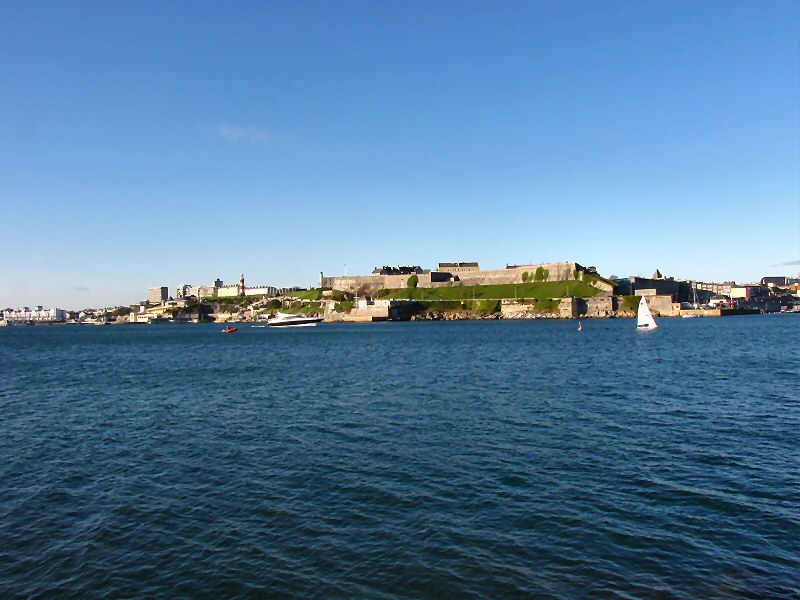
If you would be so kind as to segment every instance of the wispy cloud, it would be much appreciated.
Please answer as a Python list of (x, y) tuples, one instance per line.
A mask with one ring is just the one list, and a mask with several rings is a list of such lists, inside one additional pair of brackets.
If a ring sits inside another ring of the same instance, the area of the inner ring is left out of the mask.
[(80, 285), (73, 288), (73, 291), (80, 292), (88, 292), (90, 288)]
[(258, 144), (277, 141), (279, 138), (264, 129), (256, 127), (248, 127), (226, 124), (220, 124), (217, 128), (217, 137), (230, 143), (243, 143)]
[(800, 260), (791, 260), (793, 261), (789, 261), (781, 263), (770, 265), (773, 266), (791, 266), (800, 265)]

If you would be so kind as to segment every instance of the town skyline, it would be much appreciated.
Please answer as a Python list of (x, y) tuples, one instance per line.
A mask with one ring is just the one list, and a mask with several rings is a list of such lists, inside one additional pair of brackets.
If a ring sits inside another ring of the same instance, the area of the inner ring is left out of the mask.
[[(0, 302), (3, 308), (20, 308), (24, 306), (39, 306), (64, 309), (72, 311), (88, 308), (97, 308), (133, 305), (146, 300), (148, 290), (163, 287), (167, 289), (167, 297), (177, 299), (180, 295), (179, 290), (182, 286), (195, 288), (219, 286), (230, 288), (239, 287), (240, 277), (244, 277), (246, 289), (271, 287), (275, 290), (300, 289), (311, 289), (320, 287), (321, 274), (327, 277), (354, 277), (365, 276), (384, 266), (376, 263), (374, 267), (361, 271), (355, 271), (343, 265), (344, 269), (340, 273), (324, 272), (317, 272), (316, 280), (311, 279), (307, 282), (299, 277), (293, 282), (282, 282), (278, 284), (270, 280), (258, 280), (250, 278), (243, 273), (235, 277), (212, 277), (199, 281), (182, 280), (179, 284), (174, 276), (169, 281), (153, 282), (131, 293), (127, 300), (107, 302), (92, 302), (91, 290), (82, 291), (87, 301), (81, 304), (73, 305), (58, 301), (50, 302), (33, 301), (14, 304)], [(624, 275), (618, 273), (598, 271), (602, 276), (625, 279), (630, 277), (649, 278), (657, 273), (662, 277), (683, 281), (690, 281), (721, 284), (733, 282), (739, 285), (756, 284), (765, 277), (781, 276), (790, 279), (800, 279), (800, 271), (795, 264), (774, 266), (767, 272), (748, 280), (738, 280), (721, 277), (705, 279), (684, 277), (664, 271), (656, 267), (649, 273), (628, 273)], [(474, 261), (482, 268), (501, 269), (510, 265), (527, 265), (548, 264), (532, 262), (507, 262), (501, 265), (488, 265), (479, 261)], [(428, 266), (407, 261), (396, 264), (417, 266), (426, 271), (436, 271), (441, 260)], [(114, 297), (119, 297), (124, 292), (119, 290)], [(596, 268), (593, 264), (587, 262), (587, 267)], [(569, 261), (551, 261), (555, 262), (571, 262)]]
[(150, 286), (238, 279), (279, 287), (312, 285), (320, 274), (366, 273), (376, 266), (475, 260), (492, 269), (511, 263), (570, 261), (593, 265), (604, 275), (651, 275), (656, 269), (675, 278), (747, 282), (771, 275), (797, 276), (800, 266), (800, 6), (794, 2), (656, 5), (622, 1), (611, 9), (590, 2), (499, 4), (409, 2), (397, 7), (370, 3), (243, 3), (234, 7), (178, 2), (162, 5), (9, 5), (0, 24), (0, 63), (7, 93), (0, 96), (0, 192), (7, 221), (0, 305), (114, 306), (130, 302)]

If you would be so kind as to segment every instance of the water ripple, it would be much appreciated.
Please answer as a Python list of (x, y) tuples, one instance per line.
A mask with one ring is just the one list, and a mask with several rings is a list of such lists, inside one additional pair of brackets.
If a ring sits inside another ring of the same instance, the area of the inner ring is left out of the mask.
[(795, 597), (800, 595), (800, 485), (798, 351), (783, 343), (800, 333), (800, 319), (791, 316), (667, 321), (654, 335), (638, 336), (627, 321), (593, 321), (579, 337), (570, 322), (427, 323), (323, 326), (314, 331), (272, 331), (243, 328), (238, 336), (219, 336), (214, 327), (9, 328), (0, 332), (0, 423), (0, 582), (6, 596), (146, 597), (251, 596), (408, 598), (431, 597)]

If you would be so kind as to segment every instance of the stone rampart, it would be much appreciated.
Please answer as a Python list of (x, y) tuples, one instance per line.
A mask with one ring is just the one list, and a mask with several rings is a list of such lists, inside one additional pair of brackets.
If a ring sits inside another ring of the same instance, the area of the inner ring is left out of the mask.
[(325, 322), (364, 322), (383, 321), (398, 317), (397, 316), (398, 305), (403, 303), (392, 300), (371, 300), (361, 299), (353, 309), (346, 313), (335, 311), (335, 301), (326, 301), (324, 311)]
[(323, 278), (324, 287), (328, 287), (334, 290), (343, 291), (354, 292), (364, 286), (373, 292), (378, 290), (384, 288), (384, 280), (385, 276), (379, 275), (371, 275), (369, 276), (357, 276), (337, 277)]
[(563, 318), (573, 318), (577, 316), (578, 310), (578, 305), (576, 297), (567, 297), (561, 299), (558, 306), (559, 316)]
[(582, 298), (578, 300), (577, 313), (582, 316), (609, 316), (615, 309), (614, 297), (610, 296), (597, 296), (589, 298)]
[[(575, 278), (584, 279), (585, 268), (575, 262), (562, 262), (512, 266), (504, 269), (484, 270), (476, 270), (459, 273), (455, 276), (442, 272), (421, 273), (417, 275), (418, 281), (417, 288), (432, 288), (453, 285), (470, 286), (487, 285), (522, 284), (525, 273), (527, 282), (534, 282), (537, 272), (545, 278), (535, 280), (549, 282), (574, 280)], [(353, 292), (362, 287), (366, 287), (372, 294), (379, 289), (403, 289), (407, 287), (410, 275), (371, 275), (365, 276), (321, 277), (322, 286), (336, 290)], [(610, 284), (587, 277), (586, 282), (606, 293), (612, 293), (614, 288)]]
[[(382, 288), (386, 289), (402, 289), (407, 287), (409, 278), (413, 275), (404, 274), (402, 275), (387, 275), (383, 276)], [(426, 274), (419, 274), (417, 277), (420, 283), (425, 283)], [(430, 276), (428, 275), (426, 280), (430, 281)]]
[(384, 304), (380, 304), (355, 307), (350, 313), (349, 317), (358, 321), (367, 321), (388, 320), (390, 315), (390, 307), (388, 303)]
[[(354, 292), (361, 287), (366, 287), (372, 294), (380, 289), (405, 289), (408, 285), (408, 280), (412, 275), (405, 274), (401, 275), (379, 275), (336, 277), (325, 277), (321, 279), (322, 286), (334, 290)], [(451, 277), (441, 273), (424, 273), (416, 275), (418, 279), (417, 287), (424, 288), (444, 287), (452, 285)]]
[(220, 298), (235, 297), (239, 295), (239, 289), (240, 289), (238, 285), (230, 285), (226, 286), (223, 286), (216, 288), (216, 296)]
[(672, 301), (672, 295), (657, 295), (647, 297), (646, 301), (654, 315), (663, 317), (668, 316), (676, 316), (680, 315), (680, 304)]
[(560, 316), (558, 312), (550, 311), (544, 311), (537, 308), (536, 304), (530, 303), (525, 303), (524, 301), (509, 299), (502, 299), (500, 309), (501, 318), (508, 319), (522, 319), (552, 317)]
[(528, 281), (533, 282), (538, 269), (545, 271), (546, 277), (538, 281), (561, 281), (574, 279), (576, 270), (584, 269), (574, 262), (566, 262), (564, 263), (548, 263), (525, 265), (518, 265), (501, 269), (473, 271), (457, 274), (462, 285), (495, 285), (523, 283), (523, 274), (528, 273)]

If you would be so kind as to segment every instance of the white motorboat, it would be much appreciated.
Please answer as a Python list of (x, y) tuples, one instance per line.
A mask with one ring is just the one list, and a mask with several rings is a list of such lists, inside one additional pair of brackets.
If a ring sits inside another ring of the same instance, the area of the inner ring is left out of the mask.
[(278, 312), (275, 317), (267, 321), (267, 326), (272, 327), (302, 327), (315, 326), (323, 320), (323, 317), (313, 317), (297, 314), (290, 314)]

